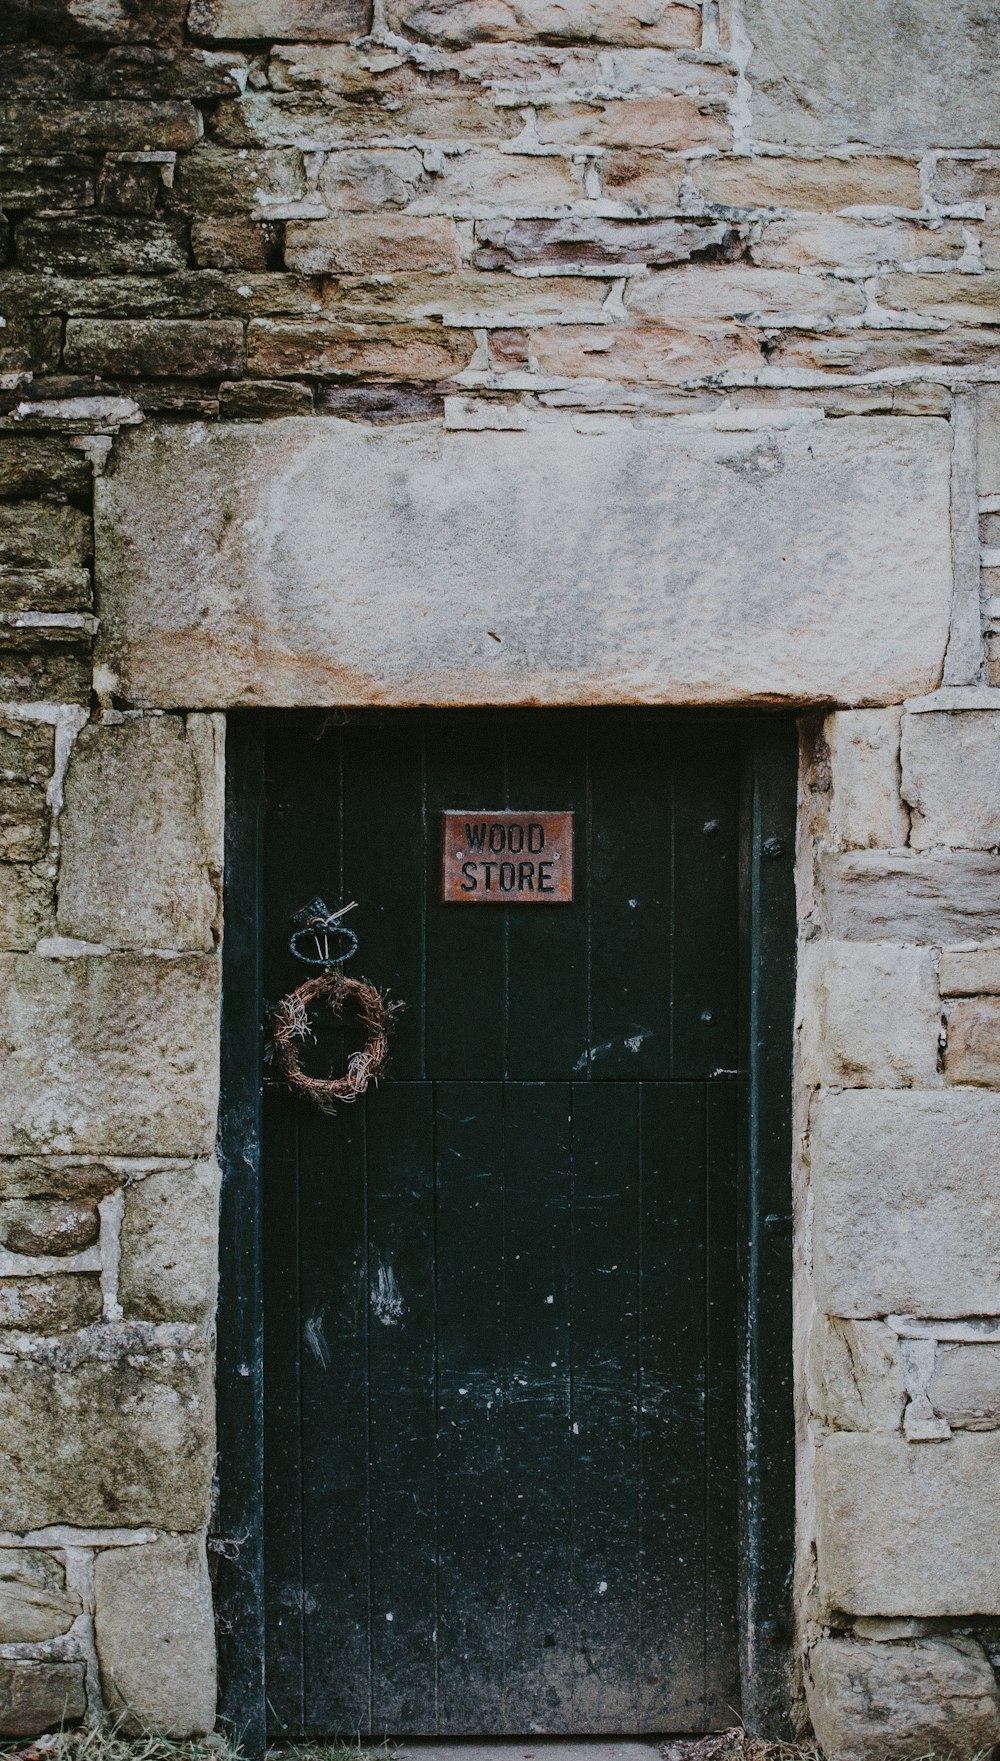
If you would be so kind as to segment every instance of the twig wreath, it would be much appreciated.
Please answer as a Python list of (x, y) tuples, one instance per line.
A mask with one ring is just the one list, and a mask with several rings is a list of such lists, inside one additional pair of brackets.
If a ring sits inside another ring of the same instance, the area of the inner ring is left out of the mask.
[[(357, 938), (337, 921), (351, 906), (331, 914), (319, 899), (299, 915), (300, 927), (291, 939), (291, 951), (308, 962), (324, 969), (285, 996), (275, 1008), (272, 1019), (272, 1038), (277, 1063), (289, 1087), (311, 1101), (321, 1112), (335, 1113), (337, 1103), (352, 1103), (378, 1082), (386, 1064), (393, 1018), (403, 1005), (389, 1001), (369, 980), (348, 978), (338, 964), (356, 950)], [(335, 1018), (341, 1018), (347, 1003), (351, 1001), (367, 1031), (366, 1044), (349, 1057), (346, 1071), (341, 1076), (311, 1077), (302, 1069), (298, 1054), (300, 1046), (315, 1037), (310, 1022), (310, 1009), (324, 1004)], [(349, 938), (349, 945), (342, 955), (330, 955), (329, 933)], [(315, 936), (316, 956), (303, 953), (298, 940), (308, 931)]]

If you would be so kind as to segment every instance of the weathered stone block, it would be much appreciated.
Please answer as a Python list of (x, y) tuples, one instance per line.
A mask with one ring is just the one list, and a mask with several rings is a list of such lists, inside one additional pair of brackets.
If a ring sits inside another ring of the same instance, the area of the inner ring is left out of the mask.
[(312, 222), (291, 222), (286, 226), (284, 254), (287, 267), (301, 274), (368, 274), (407, 270), (443, 272), (459, 268), (460, 260), (456, 223), (443, 218), (412, 218), (404, 216), (359, 215)]
[(200, 137), (203, 127), (198, 109), (188, 101), (142, 102), (126, 100), (97, 101), (84, 104), (48, 100), (41, 106), (36, 100), (24, 98), (0, 105), (0, 140), (22, 147), (29, 138), (37, 151), (69, 149), (79, 152), (177, 150), (189, 149)]
[(89, 571), (82, 568), (11, 569), (0, 566), (0, 611), (20, 611), (89, 612), (93, 610), (92, 587)]
[(82, 1602), (76, 1592), (67, 1589), (64, 1568), (52, 1555), (41, 1550), (25, 1548), (0, 1549), (0, 1644), (30, 1643), (39, 1644), (65, 1633), (82, 1610)]
[(477, 248), (472, 259), (477, 266), (489, 270), (544, 263), (552, 265), (637, 262), (659, 265), (689, 260), (703, 252), (718, 249), (731, 235), (731, 229), (721, 223), (667, 219), (639, 223), (574, 217), (565, 219), (499, 219), (481, 222), (476, 227)]
[(406, 324), (360, 326), (322, 320), (306, 321), (261, 319), (249, 322), (247, 340), (247, 367), (251, 373), (271, 375), (350, 377), (356, 374), (409, 381), (448, 381), (470, 364), (474, 350), (473, 338), (462, 331)]
[(972, 1616), (1000, 1613), (1000, 1532), (990, 1518), (1000, 1492), (1000, 1434), (960, 1434), (934, 1445), (911, 1445), (901, 1438), (840, 1432), (827, 1438), (818, 1452), (816, 1469), (818, 1581), (820, 1595), (829, 1607), (860, 1615)]
[(0, 1159), (0, 1192), (6, 1200), (39, 1199), (48, 1204), (64, 1199), (74, 1205), (95, 1204), (119, 1188), (122, 1182), (122, 1173), (98, 1161), (76, 1161), (68, 1157), (17, 1157)]
[(74, 372), (131, 377), (206, 377), (239, 375), (243, 365), (243, 326), (238, 320), (130, 319), (69, 319), (66, 324), (65, 365)]
[(983, 386), (977, 389), (978, 431), (978, 487), (980, 495), (1000, 495), (1000, 386)]
[(370, 10), (367, 0), (191, 0), (188, 15), (189, 28), (195, 36), (236, 41), (240, 40), (281, 39), (293, 41), (346, 41), (366, 33), (370, 24)]
[(814, 1325), (809, 1364), (809, 1395), (811, 1408), (826, 1425), (834, 1430), (899, 1432), (907, 1395), (897, 1336), (883, 1321), (854, 1321), (819, 1315)]
[(569, 42), (605, 42), (628, 47), (697, 47), (700, 35), (700, 18), (693, 7), (656, 0), (648, 7), (635, 4), (635, 0), (524, 0), (426, 0), (393, 0), (386, 17), (390, 28), (432, 43), (460, 47), (483, 41), (523, 40), (538, 36)]
[(49, 826), (49, 811), (45, 791), (36, 784), (2, 781), (0, 785), (0, 860), (8, 862), (33, 862), (45, 856), (48, 848)]
[[(89, 496), (92, 485), (91, 466), (85, 454), (68, 446), (64, 439), (32, 435), (8, 435), (0, 439), (0, 496), (20, 498), (44, 497)], [(4, 194), (7, 201), (7, 160), (4, 156), (5, 173)]]
[(89, 703), (92, 689), (91, 637), (88, 631), (60, 626), (51, 627), (0, 625), (0, 700), (10, 702)]
[(218, 1070), (218, 972), (215, 957), (148, 958), (114, 955), (58, 960), (25, 955), (1, 955), (0, 984), (5, 1000), (4, 1044), (0, 1064), (0, 1154), (46, 1151), (146, 1155), (196, 1155), (210, 1150), (214, 1133)]
[(939, 985), (943, 996), (975, 996), (983, 994), (1000, 995), (1000, 945), (987, 945), (970, 950), (945, 950), (940, 958)]
[(306, 185), (301, 153), (293, 148), (251, 153), (221, 148), (212, 142), (204, 142), (179, 162), (174, 184), (173, 200), (180, 205), (203, 215), (238, 215), (251, 212), (269, 204), (299, 202), (305, 194)]
[(19, 781), (43, 784), (51, 777), (54, 763), (54, 727), (49, 724), (12, 720), (0, 722), (0, 777), (7, 781)]
[(928, 1394), (934, 1410), (952, 1426), (970, 1429), (993, 1429), (1000, 1425), (1000, 1345), (984, 1343), (940, 1343), (937, 1348), (933, 1372), (928, 1383)]
[(930, 1315), (1000, 1314), (1000, 1191), (994, 1174), (1000, 1155), (1000, 1097), (974, 1091), (886, 1092), (856, 1090), (825, 1095), (816, 1107), (812, 1136), (812, 1176), (816, 1210), (815, 1264), (818, 1300), (829, 1313), (851, 1318), (903, 1313)]
[(958, 711), (947, 713), (920, 713), (903, 715), (901, 740), (902, 792), (912, 811), (910, 844), (917, 849), (946, 846), (993, 849), (1000, 845), (1000, 713), (985, 711)]
[[(117, 469), (98, 483), (102, 659), (128, 698), (152, 703), (511, 702), (570, 700), (708, 702), (896, 695), (936, 680), (947, 632), (951, 598), (948, 517), (949, 437), (943, 422), (868, 419), (750, 433), (680, 432), (667, 424), (583, 434), (562, 422), (517, 434), (443, 432), (425, 425), (387, 431), (334, 421), (219, 426), (194, 445), (178, 429), (146, 427), (120, 440)], [(394, 642), (384, 641), (384, 606), (394, 607)], [(753, 536), (734, 550), (733, 528)]]
[(909, 1757), (927, 1754), (952, 1755), (959, 1761), (991, 1749), (1000, 1737), (1000, 1694), (990, 1665), (980, 1645), (969, 1639), (919, 1638), (907, 1644), (866, 1643), (844, 1638), (822, 1638), (809, 1654), (806, 1673), (807, 1700), (816, 1738), (823, 1752), (842, 1761), (905, 1761)]
[(219, 1186), (219, 1170), (215, 1162), (202, 1162), (186, 1170), (171, 1170), (150, 1174), (127, 1188), (122, 1228), (119, 1298), (127, 1317), (152, 1321), (204, 1322), (213, 1315), (216, 1295)]
[(0, 1204), (0, 1245), (17, 1254), (61, 1257), (78, 1253), (98, 1240), (100, 1216), (94, 1203), (53, 1203), (36, 1200), (9, 1200)]
[(89, 1326), (102, 1318), (102, 1300), (99, 1276), (75, 1273), (62, 1276), (0, 1277), (0, 1328), (49, 1335)]
[(767, 157), (704, 158), (692, 167), (692, 178), (707, 203), (731, 208), (755, 210), (766, 209), (806, 212), (877, 206), (918, 210), (922, 207), (917, 160), (886, 156), (859, 155), (851, 158)]
[(199, 267), (231, 272), (240, 270), (259, 272), (266, 270), (277, 248), (278, 230), (275, 226), (258, 223), (243, 216), (224, 217), (193, 221), (191, 231), (191, 246), (195, 261)]
[(96, 1639), (104, 1700), (125, 1734), (140, 1736), (151, 1730), (172, 1738), (198, 1737), (212, 1731), (215, 1718), (215, 1638), (212, 1599), (202, 1537), (175, 1535), (151, 1544), (103, 1551), (96, 1557), (94, 1574)]
[(947, 1008), (947, 1042), (944, 1060), (945, 1075), (950, 1082), (1000, 1088), (1000, 998), (966, 998), (952, 1001)]
[(259, 420), (278, 417), (307, 415), (312, 413), (315, 402), (311, 385), (287, 381), (243, 380), (238, 382), (224, 382), (219, 388), (220, 415), (235, 420)]
[(54, 1523), (102, 1527), (150, 1525), (176, 1531), (197, 1529), (207, 1521), (214, 1445), (214, 1418), (211, 1358), (202, 1341), (160, 1350), (150, 1344), (142, 1328), (97, 1328), (64, 1340), (31, 1345), (31, 1356), (0, 1355), (0, 1523), (6, 1531), (23, 1532)]
[(626, 304), (630, 314), (662, 319), (670, 323), (701, 323), (708, 319), (732, 319), (767, 327), (791, 323), (795, 329), (821, 326), (836, 316), (858, 314), (864, 310), (864, 294), (855, 284), (826, 276), (786, 270), (694, 265), (688, 268), (660, 270), (640, 279), (627, 290)]
[(86, 1712), (83, 1663), (0, 1659), (0, 1737), (31, 1736), (77, 1722)]
[(884, 1088), (936, 1085), (940, 1008), (933, 950), (863, 942), (819, 941), (805, 946), (801, 966), (803, 1081), (851, 1087)]
[(903, 148), (992, 145), (1000, 139), (1000, 79), (997, 74), (998, 27), (995, 14), (975, 0), (960, 0), (944, 11), (935, 0), (913, 0), (903, 9), (886, 0), (844, 0), (834, 9), (818, 8), (807, 0), (788, 0), (778, 9), (766, 0), (744, 0), (745, 25), (752, 47), (748, 70), (752, 99), (752, 128), (756, 139), (811, 146), (859, 142)]
[(91, 524), (87, 515), (75, 507), (42, 501), (0, 504), (0, 564), (10, 567), (44, 568), (80, 565), (88, 560), (92, 551)]
[(13, 211), (36, 208), (51, 211), (93, 208), (95, 167), (92, 159), (70, 154), (56, 156), (4, 153), (4, 200)]
[(188, 266), (182, 226), (160, 219), (95, 215), (30, 219), (20, 222), (16, 231), (19, 264), (29, 271), (62, 274), (163, 274)]
[(118, 724), (88, 724), (75, 742), (65, 781), (65, 799), (60, 824), (62, 850), (58, 890), (58, 923), (63, 935), (118, 948), (209, 949), (214, 945), (220, 906), (222, 839), (220, 786), (221, 732), (213, 717), (160, 715), (126, 719)]
[(54, 933), (55, 921), (54, 881), (47, 871), (47, 864), (39, 868), (19, 865), (0, 865), (0, 946), (11, 951), (30, 951), (40, 939)]
[(844, 856), (822, 857), (820, 867), (824, 908), (830, 934), (843, 939), (924, 943), (937, 946), (1000, 935), (1000, 861), (995, 856), (969, 852), (953, 856), (928, 856), (867, 850)]

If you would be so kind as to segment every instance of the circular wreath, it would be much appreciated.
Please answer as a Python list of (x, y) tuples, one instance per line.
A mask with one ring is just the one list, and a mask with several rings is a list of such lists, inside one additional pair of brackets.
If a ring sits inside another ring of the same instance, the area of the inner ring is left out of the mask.
[[(277, 1062), (289, 1087), (308, 1098), (323, 1112), (334, 1112), (337, 1102), (351, 1103), (377, 1082), (386, 1062), (393, 1017), (401, 1005), (389, 1002), (371, 982), (346, 977), (337, 967), (311, 978), (281, 1000), (273, 1014), (272, 1035)], [(315, 1004), (326, 1004), (335, 1018), (340, 1018), (347, 1000), (352, 1000), (368, 1034), (365, 1046), (351, 1054), (343, 1076), (320, 1078), (308, 1076), (300, 1066), (297, 1049), (303, 1042), (313, 1039), (308, 1010)]]

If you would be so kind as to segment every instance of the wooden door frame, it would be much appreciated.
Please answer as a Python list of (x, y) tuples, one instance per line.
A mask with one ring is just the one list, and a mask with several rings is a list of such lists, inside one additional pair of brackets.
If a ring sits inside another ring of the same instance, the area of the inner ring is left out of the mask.
[[(790, 1735), (793, 1688), (794, 1435), (792, 1333), (792, 1067), (796, 940), (795, 873), (798, 744), (794, 719), (786, 714), (665, 710), (664, 718), (726, 721), (741, 730), (740, 1016), (741, 1028), (739, 1225), (742, 1402), (740, 1520), (740, 1645), (743, 1718), (750, 1733), (775, 1738)], [(221, 1717), (249, 1758), (262, 1756), (266, 1746), (263, 1502), (263, 1316), (259, 1181), (262, 1046), (260, 922), (264, 728), (281, 711), (241, 711), (230, 714), (227, 735), (225, 915), (219, 1156), (222, 1166), (217, 1364), (218, 1491), (211, 1547), (215, 1557)]]

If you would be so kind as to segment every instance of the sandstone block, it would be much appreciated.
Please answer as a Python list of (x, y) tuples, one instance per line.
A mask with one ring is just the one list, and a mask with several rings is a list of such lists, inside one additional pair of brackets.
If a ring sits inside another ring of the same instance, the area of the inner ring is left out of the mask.
[(1000, 1612), (1000, 1537), (990, 1516), (1000, 1492), (1000, 1434), (957, 1434), (945, 1442), (917, 1446), (889, 1436), (840, 1432), (826, 1439), (818, 1453), (816, 1470), (818, 1579), (821, 1597), (829, 1607), (860, 1615), (907, 1616), (916, 1611), (923, 1617), (988, 1615)]
[(35, 100), (21, 99), (0, 105), (0, 140), (22, 146), (29, 138), (36, 150), (58, 151), (64, 148), (79, 152), (175, 150), (190, 148), (200, 138), (202, 127), (199, 111), (189, 101), (139, 102), (127, 100), (96, 101), (84, 104), (48, 100), (41, 106)]
[(1000, 1425), (1000, 1345), (986, 1343), (939, 1343), (937, 1348), (933, 1372), (928, 1383), (928, 1394), (935, 1412), (948, 1421), (952, 1427), (979, 1430), (993, 1429)]
[(960, 221), (943, 222), (879, 215), (774, 219), (760, 229), (760, 235), (751, 243), (748, 255), (752, 263), (763, 268), (831, 272), (849, 276), (873, 275), (900, 265), (933, 263), (958, 265), (966, 248), (968, 226)]
[(630, 204), (636, 215), (674, 211), (679, 206), (681, 185), (687, 173), (687, 167), (682, 157), (647, 151), (618, 151), (605, 153), (599, 161), (603, 192), (608, 199)]
[(39, 1644), (67, 1632), (74, 1620), (82, 1611), (82, 1602), (76, 1592), (67, 1589), (64, 1568), (52, 1555), (40, 1550), (25, 1548), (0, 1549), (0, 1644), (30, 1643)]
[(1000, 714), (986, 710), (907, 714), (903, 716), (901, 750), (903, 796), (912, 809), (910, 844), (918, 850), (940, 845), (990, 849), (1000, 846)]
[[(92, 484), (92, 474), (89, 462), (83, 453), (69, 447), (63, 439), (33, 435), (4, 436), (0, 443), (0, 496), (20, 498), (42, 497), (89, 496)], [(5, 200), (9, 199), (5, 174)]]
[(1000, 1097), (974, 1091), (890, 1092), (856, 1090), (825, 1095), (816, 1108), (812, 1136), (812, 1174), (816, 1208), (816, 1276), (819, 1302), (830, 1313), (851, 1318), (903, 1313), (951, 1316), (1000, 1313), (1000, 1193), (994, 1173), (1000, 1148)]
[(84, 1207), (97, 1203), (120, 1187), (123, 1179), (121, 1173), (98, 1161), (77, 1161), (70, 1157), (28, 1157), (6, 1158), (0, 1159), (0, 1192), (6, 1200), (41, 1199), (47, 1206), (62, 1199)]
[(31, 951), (40, 939), (54, 933), (54, 882), (46, 871), (47, 865), (37, 869), (24, 864), (14, 865), (0, 865), (0, 946), (11, 951)]
[(26, 219), (18, 224), (16, 234), (19, 263), (27, 270), (50, 274), (163, 274), (188, 266), (182, 230), (177, 223), (156, 219), (96, 215)]
[(987, 209), (1000, 207), (1000, 155), (985, 155), (979, 158), (951, 158), (943, 156), (936, 161), (931, 180), (931, 189), (934, 201), (943, 206), (975, 204), (982, 203)]
[(8, 862), (33, 862), (45, 856), (48, 848), (49, 826), (49, 810), (44, 789), (36, 785), (16, 782), (0, 782), (0, 860)]
[(99, 1213), (93, 1203), (70, 1202), (54, 1203), (37, 1200), (12, 1200), (0, 1203), (0, 1245), (17, 1254), (61, 1257), (78, 1253), (97, 1241), (100, 1227)]
[(897, 1335), (882, 1321), (854, 1321), (819, 1315), (815, 1323), (809, 1360), (809, 1395), (811, 1408), (831, 1430), (899, 1432), (906, 1399), (906, 1391)]
[(268, 205), (299, 202), (304, 195), (306, 186), (301, 153), (293, 149), (251, 152), (224, 149), (211, 142), (204, 142), (180, 160), (174, 182), (173, 201), (200, 214), (233, 215), (252, 212)]
[[(176, 1740), (210, 1733), (215, 1722), (215, 1634), (211, 1592), (202, 1537), (175, 1535), (147, 1545), (101, 1551), (95, 1561), (94, 1579), (96, 1639), (104, 1700), (113, 1716), (121, 1718), (123, 1734), (140, 1736), (151, 1730)], [(136, 1632), (142, 1633), (142, 1644), (136, 1645)]]
[(56, 1523), (101, 1527), (150, 1525), (180, 1531), (201, 1527), (207, 1520), (214, 1447), (214, 1419), (211, 1358), (207, 1346), (199, 1342), (161, 1350), (147, 1344), (141, 1329), (97, 1329), (32, 1348), (32, 1356), (0, 1355), (0, 1522), (5, 1530), (21, 1532)]
[(887, 274), (874, 284), (876, 296), (883, 306), (958, 325), (990, 324), (1000, 298), (1000, 275), (995, 271), (985, 270), (976, 276), (962, 273)]
[(426, 195), (419, 198), (418, 211), (450, 214), (456, 218), (539, 212), (579, 199), (583, 193), (580, 169), (564, 157), (517, 156), (484, 149), (473, 149), (468, 152), (446, 156)]
[(312, 414), (314, 403), (312, 386), (286, 381), (244, 380), (237, 382), (223, 383), (219, 389), (219, 401), (220, 415), (233, 420), (261, 419)]
[(81, 565), (88, 561), (92, 549), (90, 520), (81, 510), (67, 505), (40, 501), (0, 504), (0, 564), (11, 567), (43, 568)]
[(215, 1124), (218, 1054), (218, 970), (214, 957), (148, 958), (114, 955), (60, 960), (24, 955), (1, 955), (0, 974), (5, 1002), (4, 1048), (0, 1071), (0, 1154), (46, 1151), (128, 1155), (181, 1155), (203, 1153), (211, 1148)]
[(415, 381), (448, 381), (470, 363), (475, 348), (471, 337), (459, 331), (405, 324), (361, 326), (322, 321), (306, 322), (262, 319), (249, 322), (247, 368), (254, 374), (273, 375), (349, 377), (358, 374)]
[(570, 42), (604, 42), (626, 47), (697, 48), (700, 38), (700, 20), (694, 8), (657, 0), (649, 8), (636, 4), (634, 0), (458, 0), (393, 0), (386, 17), (390, 28), (426, 41), (459, 48), (479, 42), (526, 40), (537, 36)]
[(808, 327), (835, 316), (859, 314), (864, 308), (864, 295), (856, 285), (827, 276), (811, 275), (791, 270), (737, 268), (696, 265), (688, 268), (659, 270), (631, 285), (625, 302), (631, 314), (664, 319), (671, 323), (702, 322), (706, 319), (739, 319), (745, 322), (770, 325), (794, 322), (799, 327)]
[(83, 1663), (0, 1659), (0, 1737), (33, 1736), (77, 1722), (86, 1712)]
[[(942, 422), (868, 418), (753, 432), (676, 431), (668, 424), (581, 434), (567, 421), (518, 433), (447, 433), (429, 425), (380, 430), (332, 420), (214, 426), (194, 448), (178, 429), (145, 427), (120, 440), (117, 469), (98, 482), (102, 660), (129, 699), (149, 702), (417, 702), (570, 700), (708, 702), (899, 695), (936, 679), (946, 638), (951, 599), (948, 517), (949, 437)], [(275, 339), (286, 329), (296, 370), (307, 370), (294, 325), (253, 326), (255, 366), (292, 365)], [(352, 336), (315, 357), (321, 370), (347, 368), (369, 344)], [(233, 508), (225, 548), (216, 545), (218, 508)], [(384, 604), (393, 603), (396, 640), (384, 643)], [(728, 536), (734, 524), (754, 537), (734, 551)], [(394, 345), (371, 343), (388, 367)], [(869, 589), (875, 566), (881, 583), (877, 602)]]
[(971, 1639), (918, 1638), (907, 1644), (866, 1643), (844, 1638), (822, 1638), (809, 1654), (806, 1675), (807, 1700), (816, 1738), (824, 1753), (841, 1761), (902, 1761), (919, 1754), (946, 1754), (965, 1759), (994, 1747), (1000, 1735), (1000, 1698), (993, 1672), (981, 1646)]
[(67, 771), (60, 828), (62, 845), (58, 894), (58, 922), (63, 935), (118, 948), (212, 949), (219, 910), (222, 831), (217, 771), (216, 731), (211, 717), (170, 715), (126, 719), (117, 725), (89, 724), (80, 731)]
[(975, 996), (981, 994), (1000, 995), (1000, 945), (988, 945), (971, 950), (946, 950), (941, 956), (939, 976), (940, 989), (943, 996)]
[(273, 225), (261, 224), (242, 217), (214, 218), (193, 221), (191, 231), (191, 248), (198, 267), (232, 272), (241, 270), (259, 272), (266, 270), (277, 247), (278, 229)]
[(443, 272), (460, 267), (458, 236), (453, 220), (361, 215), (314, 222), (292, 222), (286, 225), (284, 255), (287, 267), (301, 274), (368, 274), (407, 270)]
[(42, 209), (50, 212), (91, 208), (94, 204), (94, 164), (91, 158), (70, 154), (54, 156), (10, 153), (4, 155), (4, 196), (11, 209)]
[(188, 320), (96, 319), (68, 319), (64, 355), (67, 368), (75, 372), (130, 377), (228, 377), (240, 374), (243, 364), (243, 325), (237, 320)]
[(752, 94), (752, 129), (757, 139), (804, 146), (837, 145), (850, 141), (905, 149), (994, 145), (1000, 137), (1000, 82), (992, 65), (984, 78), (983, 59), (987, 43), (994, 44), (994, 21), (975, 0), (959, 0), (944, 12), (935, 0), (914, 0), (902, 11), (888, 0), (844, 0), (831, 15), (804, 0), (789, 0), (778, 10), (766, 0), (745, 0), (745, 25), (752, 47), (748, 73)]
[(639, 223), (574, 218), (557, 220), (503, 219), (480, 222), (476, 229), (477, 247), (473, 260), (478, 267), (489, 270), (536, 264), (568, 264), (641, 262), (653, 265), (690, 260), (694, 256), (722, 245), (730, 232), (723, 224), (668, 219)]
[(191, 0), (188, 15), (188, 27), (194, 35), (210, 39), (255, 41), (279, 38), (292, 41), (346, 41), (365, 34), (370, 27), (370, 8), (366, 0)]
[(93, 610), (92, 587), (89, 571), (83, 568), (12, 569), (0, 567), (0, 610), (74, 612), (80, 611), (89, 612)]
[(823, 857), (820, 865), (824, 904), (830, 934), (845, 939), (923, 943), (933, 945), (973, 941), (1000, 934), (1000, 862), (995, 856), (969, 852), (951, 856), (926, 856), (868, 850), (848, 855)]
[(428, 183), (420, 154), (413, 149), (393, 148), (358, 150), (345, 148), (331, 154), (325, 160), (319, 175), (318, 188), (330, 207), (340, 211), (400, 208), (412, 202)]
[(713, 96), (666, 93), (651, 97), (593, 99), (589, 103), (548, 102), (538, 108), (536, 124), (538, 139), (546, 144), (592, 146), (613, 149), (660, 149), (678, 151), (692, 147), (729, 147), (732, 143), (732, 127), (722, 99)]
[(89, 703), (92, 689), (91, 636), (87, 631), (61, 626), (44, 627), (0, 625), (0, 700), (8, 702), (29, 702)]
[(62, 1276), (0, 1277), (0, 1328), (50, 1335), (86, 1327), (102, 1319), (102, 1300), (99, 1276), (75, 1273)]
[(978, 425), (978, 487), (980, 495), (1000, 495), (1000, 387), (984, 386), (977, 391)]
[(821, 941), (809, 944), (803, 952), (801, 971), (803, 1074), (805, 1081), (847, 1087), (886, 1088), (936, 1085), (940, 1008), (933, 951), (928, 949), (859, 942)]
[(213, 1315), (216, 1295), (219, 1186), (219, 1168), (214, 1162), (202, 1162), (185, 1171), (173, 1170), (150, 1174), (127, 1188), (122, 1228), (119, 1298), (127, 1317), (151, 1321), (205, 1322)]
[(917, 210), (922, 207), (917, 160), (891, 156), (858, 155), (850, 158), (768, 157), (704, 158), (693, 168), (692, 178), (707, 203), (734, 209), (794, 211), (833, 211), (848, 208), (882, 206)]
[(947, 1043), (944, 1062), (945, 1075), (950, 1082), (1000, 1088), (1000, 998), (965, 998), (952, 1001), (947, 1008)]
[(413, 80), (395, 89), (373, 86), (361, 103), (353, 92), (350, 97), (327, 92), (323, 103), (252, 91), (236, 99), (222, 101), (213, 118), (213, 132), (223, 145), (245, 149), (290, 147), (310, 151), (394, 140), (407, 147), (415, 136), (444, 143), (510, 140), (517, 131), (517, 115), (474, 89), (451, 94)]

